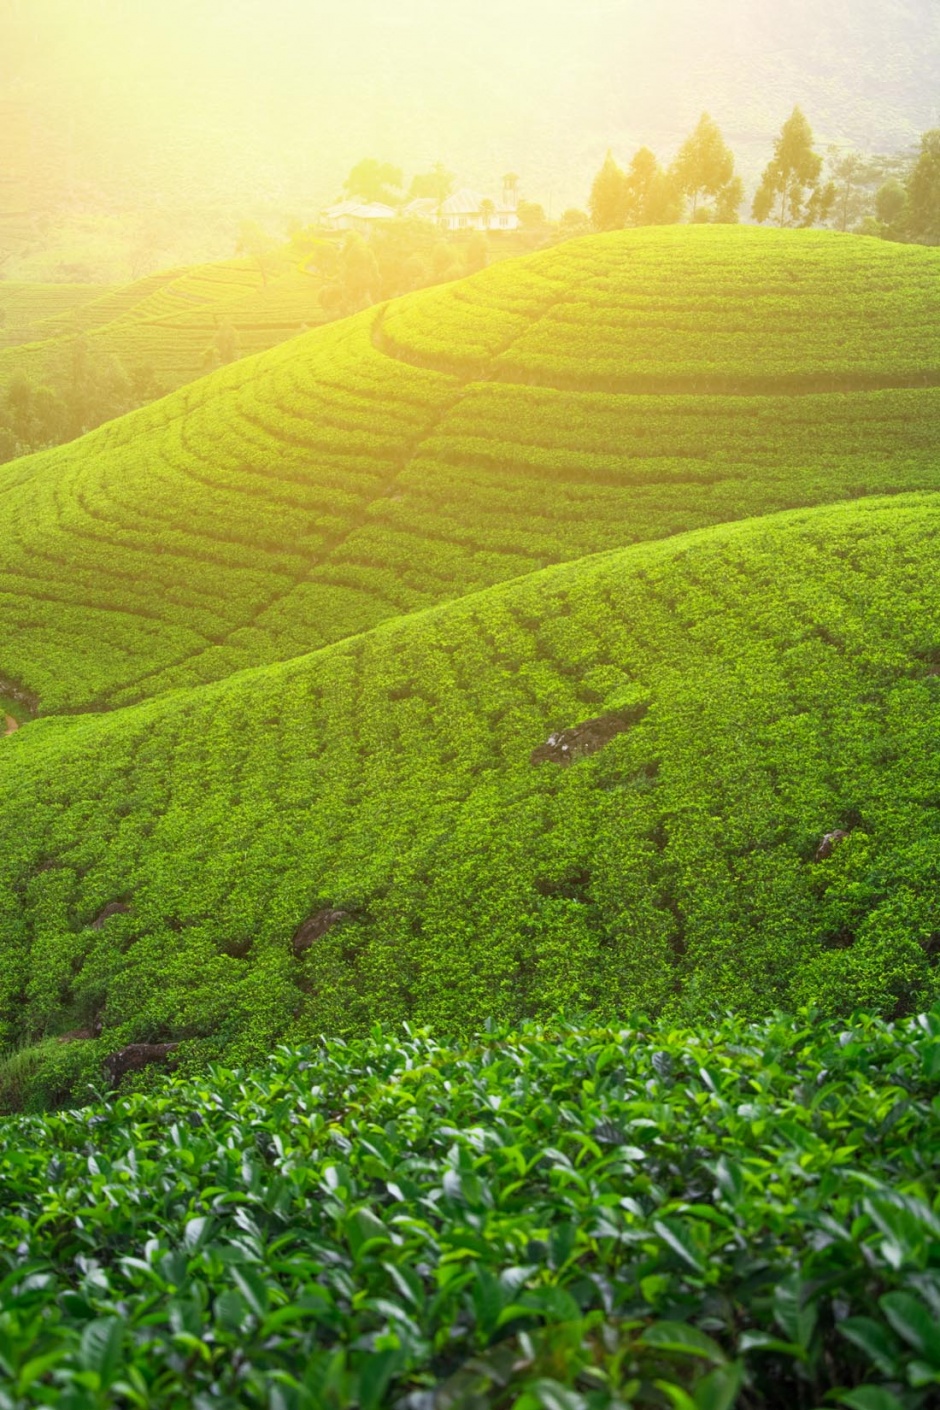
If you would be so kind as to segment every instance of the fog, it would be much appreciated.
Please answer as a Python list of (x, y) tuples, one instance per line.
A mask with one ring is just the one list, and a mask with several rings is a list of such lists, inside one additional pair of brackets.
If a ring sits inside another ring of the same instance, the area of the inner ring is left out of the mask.
[(10, 129), (1, 162), (15, 160), (13, 122), (28, 126), (29, 160), (48, 193), (117, 202), (134, 200), (264, 202), (307, 216), (337, 194), (349, 165), (366, 154), (386, 158), (412, 172), (441, 159), (466, 182), (489, 186), (509, 167), (520, 173), (525, 193), (555, 209), (584, 202), (591, 176), (609, 145), (622, 157), (644, 142), (668, 157), (705, 107), (720, 121), (746, 173), (764, 159), (774, 133), (795, 102), (805, 105), (822, 140), (883, 150), (899, 149), (936, 119), (940, 8), (930, 0), (786, 0), (773, 5), (744, 0), (480, 0), (471, 5), (432, 0), (0, 0), (0, 94)]

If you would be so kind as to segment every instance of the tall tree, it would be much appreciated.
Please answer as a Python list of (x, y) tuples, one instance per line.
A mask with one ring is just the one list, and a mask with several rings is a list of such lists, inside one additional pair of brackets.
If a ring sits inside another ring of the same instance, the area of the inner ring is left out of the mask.
[(921, 140), (921, 149), (908, 183), (906, 225), (909, 238), (916, 242), (933, 245), (940, 244), (940, 129), (934, 129), (924, 134)]
[(699, 202), (703, 197), (715, 199), (734, 180), (734, 156), (724, 141), (720, 129), (708, 113), (703, 113), (695, 130), (686, 140), (681, 148), (673, 168), (676, 184), (683, 195), (690, 198), (692, 203), (691, 220), (696, 221)]
[(866, 169), (865, 161), (859, 153), (852, 151), (843, 154), (833, 147), (830, 151), (829, 167), (835, 188), (834, 221), (835, 227), (844, 233), (865, 213), (860, 208), (859, 198)]
[(883, 183), (877, 192), (875, 200), (876, 219), (889, 233), (902, 225), (908, 208), (908, 193), (904, 184), (895, 177)]
[(350, 172), (344, 184), (344, 190), (349, 198), (358, 198), (366, 202), (375, 202), (394, 205), (398, 202), (403, 181), (402, 170), (389, 163), (372, 158), (368, 158), (359, 162)]
[(344, 303), (347, 311), (355, 311), (366, 307), (377, 299), (380, 289), (380, 273), (374, 253), (361, 235), (356, 232), (349, 232), (345, 238), (341, 257)]
[(236, 251), (246, 255), (255, 261), (261, 274), (263, 285), (267, 285), (269, 273), (272, 267), (277, 248), (277, 241), (254, 221), (242, 221)]
[(613, 158), (609, 149), (604, 163), (594, 179), (588, 205), (592, 223), (596, 231), (607, 231), (621, 229), (626, 222), (629, 202), (626, 175)]
[(739, 212), (744, 199), (744, 184), (740, 177), (734, 176), (718, 194), (712, 214), (712, 221), (717, 224), (737, 224), (739, 220)]
[(455, 183), (455, 177), (441, 162), (437, 162), (430, 172), (417, 174), (413, 177), (408, 193), (410, 199), (434, 199), (440, 204), (452, 194)]
[(630, 226), (673, 224), (680, 219), (682, 208), (682, 196), (671, 173), (664, 171), (653, 152), (646, 146), (636, 152), (624, 177), (626, 197), (624, 223)]
[(835, 205), (836, 191), (833, 183), (822, 184), (822, 157), (814, 150), (812, 129), (800, 108), (796, 107), (775, 142), (774, 155), (764, 172), (761, 183), (755, 195), (752, 209), (755, 220), (762, 223), (772, 217), (780, 227), (792, 226), (807, 227), (825, 219)]

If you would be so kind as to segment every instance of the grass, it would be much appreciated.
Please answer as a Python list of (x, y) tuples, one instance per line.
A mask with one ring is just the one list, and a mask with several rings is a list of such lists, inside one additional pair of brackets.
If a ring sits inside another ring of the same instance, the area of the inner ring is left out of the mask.
[(281, 1052), (253, 1073), (216, 1070), (76, 1111), (0, 1123), (0, 1215), (10, 1236), (1, 1253), (0, 1404), (88, 1410), (102, 1405), (283, 1407), (287, 1410), (453, 1406), (524, 1410), (789, 1410), (826, 1404), (857, 1410), (930, 1410), (940, 1379), (940, 1235), (936, 1151), (940, 1136), (940, 1011), (895, 1025), (858, 1016), (845, 1026), (772, 1018), (754, 1024), (728, 1019), (690, 1029), (648, 1022), (494, 1028), (463, 1043), (436, 1041), (423, 1031)]
[[(66, 1045), (35, 1091), (76, 1090), (122, 1042), (180, 1040), (191, 1060), (260, 1058), (282, 1036), (366, 1032), (374, 1017), (430, 1023), (448, 1033), (582, 1005), (608, 1020), (637, 1006), (685, 1020), (731, 1004), (744, 1014), (808, 1004), (835, 1015), (858, 1005), (900, 1015), (940, 994), (937, 893), (940, 700), (940, 507), (932, 495), (826, 508), (725, 527), (564, 565), (379, 628), (311, 655), (110, 713), (34, 721), (0, 747), (1, 929), (0, 1014), (11, 1047), (103, 1022), (100, 1039)], [(535, 753), (557, 733), (614, 713), (623, 728), (602, 747), (567, 765)], [(294, 943), (302, 924), (331, 910), (342, 914), (298, 954)], [(845, 833), (821, 856), (824, 837)]]
[[(603, 235), (494, 267), (471, 280), (414, 294), (229, 368), (70, 446), (0, 469), (0, 670), (40, 696), (44, 713), (120, 705), (300, 654), (393, 618), (559, 562), (720, 522), (867, 495), (937, 488), (940, 413), (937, 252), (827, 234), (715, 228)], [(129, 327), (170, 329), (190, 313)]]

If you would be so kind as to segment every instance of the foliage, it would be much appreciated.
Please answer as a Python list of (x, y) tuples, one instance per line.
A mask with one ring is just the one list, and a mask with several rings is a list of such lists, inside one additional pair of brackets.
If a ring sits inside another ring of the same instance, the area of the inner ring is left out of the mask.
[(261, 275), (263, 285), (267, 285), (269, 273), (273, 267), (278, 246), (277, 241), (256, 222), (246, 221), (242, 223), (236, 247), (236, 253), (247, 255), (255, 262)]
[(732, 223), (743, 196), (743, 189), (739, 180), (735, 186), (734, 158), (714, 120), (704, 112), (695, 130), (681, 147), (674, 166), (674, 176), (679, 190), (692, 201), (691, 218), (694, 223), (698, 217), (698, 203), (701, 198), (712, 198), (725, 214), (733, 204), (734, 214), (731, 221), (721, 223)]
[(908, 183), (908, 205), (905, 224), (910, 237), (917, 242), (932, 245), (940, 244), (940, 128), (926, 133), (922, 138), (920, 151)]
[[(364, 1032), (375, 1018), (428, 1022), (448, 1033), (582, 1004), (608, 1019), (635, 1007), (693, 1017), (731, 1004), (750, 1014), (809, 1002), (835, 1015), (855, 1005), (904, 1014), (938, 995), (937, 836), (940, 602), (936, 499), (927, 496), (838, 506), (585, 559), (398, 621), (309, 656), (109, 714), (35, 721), (0, 743), (0, 1016), (9, 1049), (102, 1025), (102, 1034), (43, 1049), (24, 1100), (76, 1091), (123, 1042), (181, 1040), (191, 1058), (260, 1056), (285, 1035)], [(623, 711), (628, 724), (600, 750), (568, 767), (532, 760), (553, 732)], [(291, 944), (303, 923), (327, 910), (341, 913), (301, 954)], [(843, 435), (864, 437), (851, 399)], [(820, 856), (821, 839), (837, 830), (847, 835)], [(652, 492), (669, 497), (669, 482), (653, 473)]]
[(625, 224), (631, 227), (674, 224), (680, 219), (682, 212), (682, 196), (673, 174), (665, 171), (651, 151), (645, 147), (638, 150), (632, 159), (625, 177)]
[(547, 226), (547, 216), (544, 208), (540, 203), (521, 199), (517, 203), (516, 210), (520, 228), (525, 231), (535, 232), (544, 230)]
[[(270, 347), (323, 320), (319, 279), (262, 251), (268, 282), (257, 264), (240, 261), (168, 271), (115, 290), (78, 288), (69, 294), (69, 286), (11, 286), (8, 304), (12, 315), (0, 343), (0, 461), (58, 444), (159, 397), (169, 389), (203, 376), (206, 369)], [(30, 404), (15, 417), (3, 408), (11, 395)]]
[[(395, 616), (566, 559), (727, 520), (869, 493), (935, 488), (939, 301), (935, 252), (819, 233), (676, 227), (595, 237), (489, 267), (468, 283), (430, 288), (227, 369), (120, 424), (0, 476), (0, 670), (42, 696), (44, 712), (121, 703), (301, 653)], [(441, 278), (456, 277), (452, 246), (443, 244)], [(213, 333), (199, 333), (200, 363)]]
[(897, 184), (898, 158), (867, 157), (853, 150), (845, 151), (832, 147), (828, 155), (828, 171), (835, 190), (835, 198), (831, 215), (833, 227), (843, 232), (861, 229), (865, 221), (878, 214), (879, 219), (885, 219), (879, 208), (879, 192), (891, 183)]
[(905, 185), (896, 177), (882, 184), (877, 193), (876, 200), (876, 217), (883, 225), (890, 228), (900, 224), (907, 208), (908, 196)]
[(751, 1026), (732, 1019), (698, 1031), (650, 1024), (493, 1028), (468, 1044), (442, 1045), (423, 1032), (280, 1053), (255, 1072), (214, 1071), (80, 1111), (6, 1121), (0, 1128), (0, 1225), (7, 1273), (0, 1285), (0, 1405), (88, 1410), (101, 1405), (299, 1407), (520, 1407), (783, 1410), (822, 1403), (886, 1410), (928, 1410), (940, 1379), (940, 1227), (935, 1153), (940, 1136), (940, 1012), (894, 1026), (859, 1016), (843, 1029), (777, 1017)]
[(36, 385), (24, 371), (16, 372), (0, 396), (0, 461), (57, 444), (80, 435), (104, 421), (120, 416), (160, 394), (152, 370), (139, 366), (131, 377), (117, 358), (91, 346), (86, 338), (80, 336), (69, 343), (67, 363), (57, 386)]
[(409, 200), (428, 198), (434, 199), (441, 203), (451, 195), (454, 189), (456, 179), (454, 174), (446, 169), (442, 162), (436, 162), (430, 172), (416, 174), (412, 179), (408, 193)]
[(622, 229), (626, 223), (627, 207), (627, 196), (624, 173), (613, 157), (612, 152), (608, 150), (604, 163), (594, 179), (588, 205), (592, 224), (596, 231), (610, 231)]
[(735, 176), (719, 192), (713, 209), (709, 217), (715, 224), (738, 224), (740, 208), (744, 199), (744, 187), (742, 178)]
[(753, 203), (753, 217), (762, 223), (772, 216), (779, 226), (810, 226), (825, 220), (835, 204), (836, 190), (832, 183), (822, 184), (822, 157), (814, 150), (812, 129), (798, 106), (788, 119), (775, 143), (774, 154), (764, 173)]
[(603, 166), (595, 179), (589, 203), (592, 224), (596, 230), (609, 231), (630, 227), (673, 224), (680, 219), (682, 207), (681, 191), (672, 174), (664, 171), (653, 153), (645, 147), (638, 150), (632, 159), (628, 171), (624, 172), (617, 164), (609, 151)]
[[(402, 170), (390, 163), (371, 158), (362, 160), (353, 167), (343, 185), (347, 196), (365, 201), (394, 205), (398, 203), (403, 182)], [(447, 174), (436, 171), (434, 175), (441, 184)]]

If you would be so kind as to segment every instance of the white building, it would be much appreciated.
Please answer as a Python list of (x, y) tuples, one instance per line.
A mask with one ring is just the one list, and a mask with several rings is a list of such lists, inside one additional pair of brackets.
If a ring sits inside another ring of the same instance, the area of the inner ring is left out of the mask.
[(437, 223), (440, 203), (436, 198), (416, 198), (407, 203), (402, 210), (402, 216), (407, 219), (417, 219)]
[(322, 221), (329, 228), (335, 230), (356, 230), (363, 234), (367, 234), (381, 222), (396, 219), (398, 214), (394, 208), (379, 202), (368, 203), (357, 200), (346, 200), (325, 209), (322, 213)]
[(383, 222), (398, 218), (417, 219), (438, 225), (446, 231), (511, 231), (519, 228), (518, 202), (514, 180), (504, 184), (501, 200), (490, 200), (471, 188), (463, 187), (441, 203), (433, 198), (416, 198), (398, 210), (383, 203), (369, 203), (350, 198), (327, 208), (321, 212), (321, 222), (330, 229), (338, 231), (355, 230), (366, 235)]
[(453, 231), (464, 230), (483, 230), (506, 231), (518, 229), (519, 223), (516, 194), (511, 188), (505, 187), (500, 201), (487, 200), (482, 194), (469, 188), (461, 188), (441, 204), (439, 219), (443, 228)]

